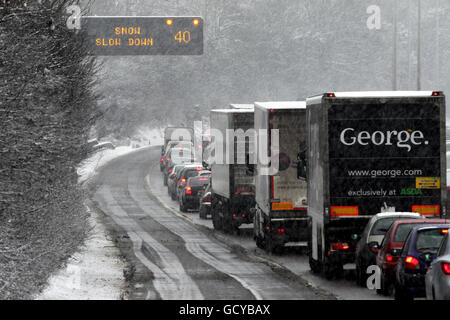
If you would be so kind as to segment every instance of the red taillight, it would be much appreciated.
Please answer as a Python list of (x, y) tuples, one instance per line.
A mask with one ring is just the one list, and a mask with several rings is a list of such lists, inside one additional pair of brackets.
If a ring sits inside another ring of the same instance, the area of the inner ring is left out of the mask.
[(448, 234), (449, 229), (442, 229), (441, 232), (443, 234)]
[(198, 167), (197, 166), (196, 171), (201, 171), (204, 169), (202, 167)]
[(164, 162), (164, 158), (162, 158), (161, 157), (160, 162)]
[(191, 187), (187, 187), (185, 190), (185, 194), (190, 195), (192, 194), (192, 188)]
[(411, 270), (415, 270), (419, 268), (419, 262), (416, 258), (411, 256), (407, 256), (405, 259), (405, 268)]
[(236, 214), (231, 215), (234, 217), (236, 217)]
[(431, 94), (434, 96), (439, 96), (439, 92), (435, 91)]
[(210, 195), (208, 195), (205, 199), (206, 202), (210, 202)]
[(332, 243), (331, 247), (333, 251), (334, 250), (347, 250), (349, 249), (349, 245), (346, 243), (339, 242), (337, 243)]
[(279, 235), (280, 234), (284, 234), (285, 233), (285, 229), (281, 229), (283, 228), (279, 229), (278, 230)]
[(392, 262), (393, 261), (393, 257), (390, 255), (386, 255), (385, 259), (387, 263), (388, 262)]
[(182, 184), (186, 183), (186, 178), (182, 178), (181, 181), (181, 183), (184, 183)]
[(166, 161), (169, 162), (170, 160), (170, 158), (166, 158)]
[(328, 93), (325, 95), (329, 98), (334, 98), (335, 96), (335, 94), (333, 93)]
[(441, 262), (441, 266), (442, 272), (446, 275), (450, 275), (450, 263)]
[(245, 218), (245, 214), (240, 215), (244, 218)]
[(169, 168), (168, 171), (168, 173), (171, 173), (172, 172), (172, 168)]
[(198, 180), (203, 181), (207, 181), (210, 179), (206, 178), (201, 178)]

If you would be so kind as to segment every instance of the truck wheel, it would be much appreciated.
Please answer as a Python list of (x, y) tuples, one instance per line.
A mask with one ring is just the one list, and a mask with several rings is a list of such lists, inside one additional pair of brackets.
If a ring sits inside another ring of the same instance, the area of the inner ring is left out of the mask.
[(323, 269), (324, 275), (327, 280), (332, 280), (335, 274), (335, 269), (336, 269), (334, 265), (330, 263), (325, 263), (323, 267)]
[(361, 265), (361, 262), (357, 263), (356, 264), (356, 280), (357, 284), (361, 287), (365, 287), (366, 285), (367, 278), (364, 272), (365, 268)]
[(223, 226), (222, 223), (222, 219), (216, 211), (212, 211), (212, 218), (213, 226), (215, 230), (222, 230)]
[(315, 260), (311, 257), (313, 256), (309, 256), (309, 262), (310, 268), (313, 273), (317, 274), (321, 273), (322, 269), (322, 267), (320, 261)]
[(186, 212), (187, 210), (182, 200), (183, 199), (180, 199), (179, 206), (179, 210), (182, 212)]
[(206, 214), (206, 212), (203, 208), (203, 211), (200, 207), (199, 214), (199, 218), (202, 219), (207, 219)]

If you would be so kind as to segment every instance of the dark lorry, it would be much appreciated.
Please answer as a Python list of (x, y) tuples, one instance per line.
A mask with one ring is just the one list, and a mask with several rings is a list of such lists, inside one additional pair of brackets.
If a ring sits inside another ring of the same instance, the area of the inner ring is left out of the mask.
[(253, 219), (249, 209), (255, 206), (254, 181), (254, 175), (251, 166), (248, 162), (249, 153), (253, 152), (254, 134), (253, 136), (254, 111), (251, 107), (247, 109), (220, 109), (212, 110), (210, 115), (211, 127), (212, 148), (207, 160), (211, 168), (212, 173), (211, 184), (211, 212), (214, 229), (230, 232), (236, 231), (240, 225), (252, 223)]
[[(306, 131), (306, 105), (304, 101), (285, 101), (281, 102), (255, 102), (255, 129), (258, 133), (258, 159), (256, 167), (255, 195), (256, 203), (254, 218), (254, 236), (257, 246), (271, 252), (288, 244), (306, 243), (308, 239), (307, 195), (306, 168), (305, 157), (307, 136)], [(263, 155), (263, 150), (268, 150), (267, 155)], [(278, 131), (278, 140), (274, 137)]]
[(354, 262), (355, 250), (358, 239), (370, 217), (376, 213), (385, 211), (418, 212), (427, 217), (446, 215), (445, 98), (442, 92), (364, 92), (328, 93), (312, 97), (307, 99), (308, 154), (308, 214), (311, 218), (310, 225), (309, 258), (312, 272), (324, 272), (326, 276), (330, 276), (342, 270), (343, 264)]

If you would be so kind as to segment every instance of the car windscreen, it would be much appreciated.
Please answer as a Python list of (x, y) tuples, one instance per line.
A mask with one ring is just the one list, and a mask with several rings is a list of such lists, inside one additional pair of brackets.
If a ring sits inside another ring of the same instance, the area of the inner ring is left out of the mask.
[(416, 226), (418, 225), (416, 224), (400, 224), (397, 229), (393, 240), (395, 242), (404, 242), (406, 239), (408, 235), (415, 225)]
[(385, 235), (385, 234), (395, 220), (397, 218), (392, 217), (390, 218), (383, 218), (378, 220), (374, 225), (370, 233), (371, 236)]
[(419, 230), (416, 240), (416, 250), (420, 252), (427, 252), (436, 253), (440, 246), (445, 235), (442, 231), (442, 228), (436, 228), (438, 229)]

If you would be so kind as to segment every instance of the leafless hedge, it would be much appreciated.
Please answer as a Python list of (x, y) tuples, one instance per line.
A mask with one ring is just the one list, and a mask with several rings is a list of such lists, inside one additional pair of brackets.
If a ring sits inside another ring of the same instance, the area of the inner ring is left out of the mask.
[(82, 191), (77, 185), (76, 165), (84, 158), (88, 130), (95, 117), (95, 97), (92, 90), (95, 60), (88, 56), (83, 43), (83, 34), (66, 29), (66, 6), (75, 1), (63, 0), (0, 0), (0, 299), (28, 299), (45, 281), (50, 273), (63, 264), (66, 258), (79, 246), (86, 234), (86, 218)]

